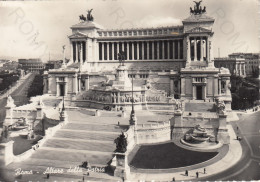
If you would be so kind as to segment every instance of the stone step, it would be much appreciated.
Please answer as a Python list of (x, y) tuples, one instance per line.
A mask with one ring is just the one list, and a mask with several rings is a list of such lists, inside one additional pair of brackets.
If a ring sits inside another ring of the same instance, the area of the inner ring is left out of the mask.
[(51, 139), (48, 139), (43, 146), (44, 147), (62, 148), (68, 149), (85, 150), (94, 151), (109, 152), (113, 152), (115, 149), (115, 144), (111, 143), (101, 143), (93, 142), (79, 141), (75, 142), (75, 141)]
[(118, 137), (119, 133), (105, 133), (99, 134), (101, 133), (96, 133), (90, 132), (92, 133), (77, 131), (69, 131), (63, 130), (61, 129), (55, 133), (54, 137), (63, 138), (80, 139), (95, 140), (110, 141), (114, 141), (114, 139)]
[(81, 150), (83, 151), (77, 151), (69, 149), (65, 150), (61, 150), (53, 148), (41, 147), (41, 149), (40, 149), (31, 156), (32, 159), (41, 159), (54, 160), (63, 161), (67, 163), (73, 162), (74, 165), (77, 161), (79, 164), (79, 165), (83, 163), (81, 162), (87, 161), (91, 164), (103, 165), (106, 166), (108, 162), (112, 159), (114, 153), (110, 152), (103, 153), (99, 152), (87, 151)]
[(160, 106), (156, 105), (148, 105), (148, 109), (151, 110), (174, 110), (175, 107), (172, 105), (158, 105)]
[(86, 123), (88, 124), (76, 123), (69, 123), (62, 128), (66, 129), (79, 130), (98, 131), (105, 131), (116, 132), (120, 132), (124, 129), (126, 128), (124, 127), (123, 129), (123, 127), (115, 125), (93, 125)]
[(185, 105), (185, 111), (196, 112), (216, 112), (216, 108), (214, 107), (215, 103), (213, 102), (194, 102), (196, 103), (190, 102), (186, 102)]

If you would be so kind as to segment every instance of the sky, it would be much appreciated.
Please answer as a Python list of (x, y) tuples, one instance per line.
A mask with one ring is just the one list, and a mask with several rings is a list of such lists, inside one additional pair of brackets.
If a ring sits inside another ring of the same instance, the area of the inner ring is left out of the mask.
[[(72, 34), (70, 27), (75, 24), (79, 23), (79, 15), (83, 14), (86, 15), (86, 10), (93, 8), (94, 21), (105, 28), (112, 29), (142, 27), (152, 27), (165, 26), (182, 25), (182, 20), (189, 16), (189, 9), (194, 6), (193, 0), (88, 0), (80, 1), (82, 0), (67, 1), (55, 0), (53, 1), (0, 1), (0, 32), (1, 36), (0, 47), (0, 58), (40, 58), (44, 61), (56, 59), (62, 59), (62, 46), (66, 44), (66, 57), (70, 59), (69, 41), (68, 36)], [(215, 21), (213, 29), (214, 33), (213, 43), (214, 53), (214, 57), (225, 57), (229, 54), (236, 52), (260, 52), (260, 15), (258, 15), (258, 10), (260, 13), (260, 7), (257, 0), (203, 0), (201, 5), (207, 7), (207, 15), (213, 17)]]

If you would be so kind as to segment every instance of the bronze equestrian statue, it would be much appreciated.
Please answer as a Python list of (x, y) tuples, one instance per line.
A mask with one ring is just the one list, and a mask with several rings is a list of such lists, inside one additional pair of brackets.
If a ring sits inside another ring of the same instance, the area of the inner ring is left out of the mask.
[(199, 15), (197, 14), (202, 14), (206, 12), (206, 7), (204, 6), (203, 10), (202, 7), (200, 5), (202, 1), (202, 0), (198, 2), (194, 1), (193, 2), (195, 3), (194, 8), (193, 10), (191, 6), (190, 9), (190, 14)]
[(87, 20), (90, 21), (94, 21), (94, 19), (91, 13), (93, 9), (86, 11), (88, 12), (87, 16)]
[(79, 16), (80, 21), (84, 22), (87, 21), (94, 21), (94, 19), (91, 13), (93, 9), (89, 10), (87, 10), (87, 16), (86, 18), (83, 14)]

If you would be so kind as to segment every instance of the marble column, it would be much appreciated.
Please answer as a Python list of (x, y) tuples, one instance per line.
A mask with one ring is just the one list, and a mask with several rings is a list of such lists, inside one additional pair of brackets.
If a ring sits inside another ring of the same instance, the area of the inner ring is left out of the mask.
[(144, 60), (144, 42), (142, 40), (142, 60)]
[(99, 42), (101, 43), (102, 51), (101, 49), (102, 57), (102, 62), (104, 59), (104, 42)]
[(189, 67), (191, 63), (191, 57), (190, 53), (191, 53), (190, 41), (190, 37), (188, 36), (186, 41), (187, 49), (187, 62), (186, 67)]
[(174, 40), (172, 41), (173, 47), (173, 51), (172, 49), (173, 53), (173, 59), (175, 59), (175, 41)]
[(130, 51), (129, 46), (129, 42), (127, 42), (126, 47), (127, 45), (127, 49), (126, 60), (130, 60), (130, 54), (129, 49)]
[(149, 56), (150, 52), (150, 48), (149, 50), (150, 46), (150, 41), (148, 41), (146, 42), (147, 48), (147, 60), (151, 59), (150, 58), (150, 54)]
[(76, 61), (74, 61), (78, 63), (79, 62), (78, 53), (79, 52), (78, 49), (79, 51), (78, 46), (78, 42), (75, 43), (75, 50), (76, 48), (75, 52), (76, 56)]
[(80, 57), (80, 63), (83, 63), (83, 43), (81, 42), (79, 43), (80, 47), (79, 45)]
[(132, 60), (135, 60), (134, 54), (135, 52), (134, 47), (134, 43), (136, 42), (132, 42), (131, 46), (132, 44)]
[(212, 60), (214, 59), (213, 50), (213, 44), (212, 39), (210, 36), (209, 43), (209, 52), (210, 50), (209, 57), (209, 62), (214, 62)]
[(194, 61), (197, 61), (197, 40), (195, 36), (194, 39)]
[(151, 49), (152, 53), (152, 60), (156, 59), (154, 58), (155, 56), (154, 55), (155, 49), (154, 51), (155, 46), (154, 45), (154, 41), (152, 41), (152, 51)]
[(171, 41), (167, 40), (167, 59), (170, 59), (170, 42)]
[(159, 54), (159, 41), (157, 41), (157, 59), (160, 59)]
[(73, 59), (73, 43), (74, 42), (70, 41), (70, 55), (71, 53), (70, 58), (70, 62), (71, 62), (75, 61)]
[(165, 48), (164, 39), (162, 42), (162, 59), (165, 59)]
[(206, 39), (206, 61), (209, 62), (209, 45), (208, 36)]
[(180, 59), (180, 40), (178, 40), (178, 59)]
[(193, 92), (192, 99), (195, 100), (196, 100), (196, 86), (194, 85), (192, 85), (192, 92), (193, 90), (192, 94)]
[(119, 51), (119, 42), (117, 42), (117, 50), (116, 55), (118, 55)]
[(137, 42), (137, 60), (139, 60), (139, 43), (141, 42)]
[(111, 60), (109, 59), (110, 55), (109, 52), (110, 42), (107, 42), (107, 60)]
[(201, 36), (200, 39), (200, 61), (203, 61), (203, 41), (202, 43), (203, 40)]
[(60, 92), (59, 83), (56, 83), (56, 95), (57, 97), (60, 96)]
[(184, 97), (185, 95), (185, 77), (181, 77), (181, 96)]
[(114, 42), (112, 42), (112, 60), (114, 60)]

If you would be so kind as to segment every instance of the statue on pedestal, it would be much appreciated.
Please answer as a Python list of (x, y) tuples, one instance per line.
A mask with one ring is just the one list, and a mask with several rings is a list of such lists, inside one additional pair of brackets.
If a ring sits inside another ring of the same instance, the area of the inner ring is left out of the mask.
[(91, 13), (93, 9), (89, 10), (87, 10), (88, 14), (87, 12), (87, 16), (86, 18), (83, 14), (79, 16), (80, 21), (84, 22), (87, 21), (94, 21), (94, 19)]
[(120, 65), (124, 66), (125, 58), (125, 52), (124, 51), (120, 51), (118, 54), (118, 59), (120, 63)]
[(225, 105), (224, 101), (218, 101), (217, 105), (218, 109), (218, 113), (220, 114), (224, 114), (225, 112)]
[(191, 6), (190, 9), (190, 13), (196, 15), (201, 14), (206, 12), (206, 7), (204, 6), (203, 10), (202, 7), (200, 5), (202, 1), (202, 0), (198, 2), (194, 1), (192, 1), (196, 4), (195, 5), (193, 10)]
[(127, 149), (127, 140), (123, 132), (122, 132), (121, 136), (120, 134), (119, 137), (114, 140), (114, 143), (116, 143), (116, 152), (125, 153)]

